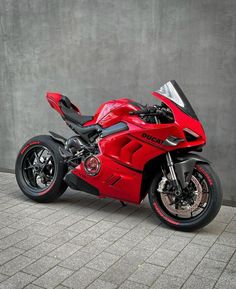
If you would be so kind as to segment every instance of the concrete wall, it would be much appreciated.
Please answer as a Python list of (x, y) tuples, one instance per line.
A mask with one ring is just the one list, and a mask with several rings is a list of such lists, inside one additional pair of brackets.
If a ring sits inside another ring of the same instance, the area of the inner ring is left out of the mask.
[(235, 170), (236, 156), (236, 122), (235, 118), (236, 106), (235, 96), (236, 90), (236, 36), (236, 0), (87, 0), (20, 0), (0, 0), (0, 167), (12, 170), (19, 147), (31, 136), (44, 133), (51, 129), (60, 132), (71, 133), (60, 118), (49, 106), (44, 97), (46, 91), (59, 91), (67, 95), (78, 104), (84, 114), (93, 114), (100, 103), (112, 98), (129, 97), (145, 103), (151, 101), (150, 92), (171, 79), (176, 79), (188, 96), (199, 117), (202, 121), (208, 136), (208, 144), (203, 154), (211, 160), (222, 181), (226, 200), (236, 200)]

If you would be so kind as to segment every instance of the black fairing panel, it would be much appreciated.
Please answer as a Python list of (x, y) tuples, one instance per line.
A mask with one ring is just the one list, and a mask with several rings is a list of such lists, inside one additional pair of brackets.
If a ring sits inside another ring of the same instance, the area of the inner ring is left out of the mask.
[(209, 164), (209, 161), (203, 157), (199, 156), (195, 154), (190, 153), (185, 155), (177, 157), (174, 158), (174, 166), (176, 174), (182, 188), (186, 188), (189, 183), (191, 179), (192, 174), (195, 166), (197, 162), (202, 163)]
[(99, 190), (95, 187), (91, 185), (82, 179), (71, 172), (69, 172), (65, 175), (64, 180), (68, 185), (69, 187), (73, 189), (78, 190), (89, 193), (90, 194), (97, 195), (98, 197), (99, 193)]
[(129, 129), (126, 123), (122, 122), (118, 123), (102, 130), (101, 137), (106, 137), (106, 136), (114, 134), (118, 132), (124, 131)]

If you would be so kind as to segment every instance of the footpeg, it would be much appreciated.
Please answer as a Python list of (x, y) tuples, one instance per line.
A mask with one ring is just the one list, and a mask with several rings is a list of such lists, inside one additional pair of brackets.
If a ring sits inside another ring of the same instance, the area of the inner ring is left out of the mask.
[(63, 159), (68, 159), (74, 156), (73, 155), (72, 153), (71, 153), (67, 150), (61, 147), (59, 147), (59, 152)]

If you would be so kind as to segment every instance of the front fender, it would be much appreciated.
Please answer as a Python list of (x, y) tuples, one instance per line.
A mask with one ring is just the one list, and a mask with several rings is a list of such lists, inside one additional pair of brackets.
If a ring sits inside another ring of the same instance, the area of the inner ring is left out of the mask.
[(182, 156), (175, 157), (173, 160), (174, 160), (174, 166), (176, 174), (182, 188), (183, 188), (187, 187), (191, 179), (192, 174), (196, 163), (202, 163), (209, 164), (209, 161), (203, 157), (200, 156), (192, 153), (189, 153)]

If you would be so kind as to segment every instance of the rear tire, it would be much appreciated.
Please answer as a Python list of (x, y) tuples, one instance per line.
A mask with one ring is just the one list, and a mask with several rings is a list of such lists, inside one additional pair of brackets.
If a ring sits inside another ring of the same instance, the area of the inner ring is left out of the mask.
[(29, 198), (39, 203), (51, 202), (61, 196), (67, 188), (67, 186), (63, 179), (67, 169), (59, 152), (59, 148), (60, 144), (56, 143), (49, 135), (41, 135), (32, 138), (25, 143), (20, 150), (16, 160), (15, 171), (17, 183), (24, 194)]
[(211, 222), (216, 216), (220, 209), (222, 201), (222, 193), (220, 181), (216, 174), (210, 166), (210, 165), (200, 163), (195, 165), (195, 171), (203, 176), (204, 181), (208, 188), (208, 193), (207, 202), (205, 206), (201, 212), (197, 215), (192, 217), (187, 218), (179, 217), (171, 212), (167, 208), (162, 201), (160, 194), (157, 190), (159, 182), (160, 182), (162, 177), (161, 172), (154, 178), (150, 187), (149, 195), (149, 199), (150, 205), (153, 210), (158, 217), (162, 222), (175, 229), (183, 231), (191, 231), (199, 229), (205, 226)]

